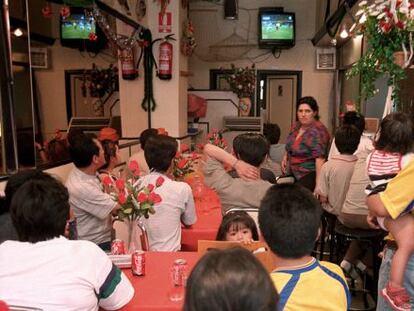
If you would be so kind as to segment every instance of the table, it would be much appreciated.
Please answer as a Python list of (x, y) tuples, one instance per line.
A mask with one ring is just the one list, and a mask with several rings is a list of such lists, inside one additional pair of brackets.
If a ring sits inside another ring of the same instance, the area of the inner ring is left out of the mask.
[(181, 248), (182, 251), (197, 251), (198, 240), (215, 240), (218, 229), (221, 223), (222, 217), (221, 205), (220, 200), (215, 191), (207, 187), (201, 200), (197, 199), (195, 201), (197, 216), (197, 222), (193, 225), (189, 227), (182, 227)]
[(170, 270), (174, 261), (179, 258), (186, 259), (188, 264), (188, 274), (196, 263), (198, 259), (198, 254), (195, 252), (146, 252), (146, 276), (136, 276), (132, 275), (131, 269), (122, 269), (122, 270), (131, 282), (135, 290), (135, 293), (131, 301), (124, 307), (119, 310), (128, 311), (136, 310), (143, 311), (155, 311), (160, 310), (164, 311), (177, 310), (182, 310), (184, 300), (177, 302), (173, 302), (169, 300), (168, 294), (172, 287), (170, 279)]

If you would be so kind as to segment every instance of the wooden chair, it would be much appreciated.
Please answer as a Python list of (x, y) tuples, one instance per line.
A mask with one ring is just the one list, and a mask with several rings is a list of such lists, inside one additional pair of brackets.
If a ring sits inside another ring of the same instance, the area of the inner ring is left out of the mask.
[(250, 244), (246, 244), (238, 242), (222, 241), (198, 240), (198, 253), (199, 257), (203, 256), (206, 252), (212, 249), (227, 249), (237, 247), (242, 247), (252, 252), (256, 258), (260, 261), (268, 272), (272, 271), (274, 267), (273, 266), (272, 253), (268, 247), (266, 243), (260, 241), (256, 241)]

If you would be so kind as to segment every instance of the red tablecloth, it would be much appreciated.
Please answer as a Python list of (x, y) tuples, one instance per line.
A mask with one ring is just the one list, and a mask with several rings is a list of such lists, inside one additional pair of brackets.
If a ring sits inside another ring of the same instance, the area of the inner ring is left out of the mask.
[(174, 261), (179, 258), (186, 259), (188, 264), (188, 275), (198, 259), (198, 256), (196, 252), (146, 252), (146, 276), (133, 276), (130, 268), (122, 270), (130, 280), (135, 290), (134, 298), (123, 308), (121, 310), (125, 311), (136, 310), (142, 311), (149, 310), (153, 311), (158, 310), (166, 311), (173, 310), (181, 310), (184, 300), (177, 302), (173, 302), (169, 300), (168, 294), (172, 287), (170, 277), (170, 270)]
[(197, 215), (197, 222), (189, 228), (182, 227), (181, 248), (182, 251), (197, 251), (198, 240), (215, 240), (218, 228), (219, 228), (222, 218), (220, 199), (214, 190), (207, 187), (201, 200), (197, 199), (195, 200)]

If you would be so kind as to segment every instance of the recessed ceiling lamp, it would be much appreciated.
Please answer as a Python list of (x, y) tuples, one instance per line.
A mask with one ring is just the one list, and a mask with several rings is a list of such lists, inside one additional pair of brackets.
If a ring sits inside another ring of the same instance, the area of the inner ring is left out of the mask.
[(19, 28), (16, 28), (13, 33), (16, 37), (19, 37), (23, 35), (23, 31)]

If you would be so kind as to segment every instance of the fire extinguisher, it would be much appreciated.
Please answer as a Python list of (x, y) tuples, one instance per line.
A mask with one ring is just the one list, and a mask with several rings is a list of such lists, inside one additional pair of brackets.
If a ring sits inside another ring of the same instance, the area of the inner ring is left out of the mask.
[(159, 58), (158, 75), (159, 79), (164, 80), (170, 80), (172, 77), (172, 69), (173, 49), (173, 45), (168, 41), (171, 40), (175, 40), (172, 36), (174, 35), (172, 34), (165, 37), (159, 47)]
[(128, 47), (120, 51), (121, 69), (122, 74), (122, 78), (125, 80), (133, 80), (138, 77), (138, 72), (135, 63), (134, 51), (133, 47)]

